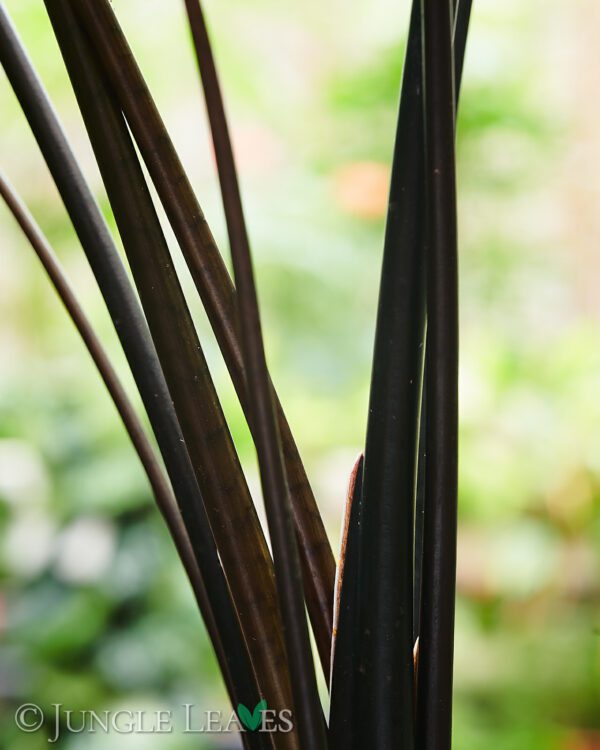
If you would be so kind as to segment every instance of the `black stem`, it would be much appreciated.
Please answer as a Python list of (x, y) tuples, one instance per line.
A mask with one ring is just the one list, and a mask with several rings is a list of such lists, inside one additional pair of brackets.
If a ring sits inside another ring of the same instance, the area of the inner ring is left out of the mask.
[[(414, 639), (418, 637), (421, 612), (421, 589), (424, 519), (425, 497), (426, 457), (426, 420), (425, 416), (427, 384), (424, 380), (420, 424), (419, 449), (415, 520), (415, 564), (413, 608), (414, 630)], [(454, 42), (455, 93), (456, 108), (458, 108), (465, 57), (467, 37), (472, 7), (472, 0), (459, 0), (457, 9), (455, 5)]]
[(424, 27), (424, 51), (423, 60), (425, 88), (427, 214), (427, 307), (428, 321), (427, 344), (427, 450), (421, 620), (419, 642), (419, 662), (417, 720), (418, 747), (423, 750), (447, 750), (451, 747), (453, 650), (456, 570), (458, 399), (458, 280), (455, 157), (455, 98), (452, 38), (453, 15), (449, 0), (422, 0)]
[(354, 717), (357, 747), (373, 745), (384, 750), (391, 747), (411, 750), (414, 746), (413, 715), (413, 521), (425, 327), (425, 269), (423, 253), (423, 142), (421, 64), (421, 34), (419, 5), (415, 0), (411, 15), (393, 160), (376, 331), (365, 455), (363, 489), (364, 519), (361, 561), (361, 645), (359, 671), (361, 705), (370, 722)]
[(456, 11), (454, 27), (454, 56), (455, 78), (455, 99), (457, 106), (458, 104), (462, 81), (467, 39), (470, 22), (472, 7), (472, 0), (458, 0), (458, 7)]

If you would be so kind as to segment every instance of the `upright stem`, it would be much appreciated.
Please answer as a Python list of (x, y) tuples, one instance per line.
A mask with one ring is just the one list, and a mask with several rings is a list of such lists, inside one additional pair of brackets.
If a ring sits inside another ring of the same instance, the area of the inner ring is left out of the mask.
[[(302, 592), (302, 577), (278, 422), (262, 337), (260, 315), (249, 244), (231, 149), (225, 148), (225, 162), (221, 168), (226, 170), (227, 198), (227, 218), (231, 241), (231, 248), (237, 295), (238, 322), (248, 392), (252, 400), (252, 417), (262, 485), (273, 552), (277, 585), (284, 626), (284, 634), (291, 677), (295, 708), (295, 718), (303, 750), (324, 750), (327, 745), (325, 730), (317, 688)], [(224, 112), (219, 93), (212, 90), (217, 95), (222, 121)]]
[(454, 62), (452, 44), (453, 11), (449, 0), (422, 0), (424, 24), (424, 60), (428, 218), (427, 297), (428, 324), (427, 357), (427, 450), (421, 629), (419, 641), (419, 666), (417, 720), (418, 747), (423, 750), (448, 750), (451, 746), (453, 653), (456, 567), (458, 391), (458, 285), (456, 197), (454, 140), (455, 116)]
[[(335, 567), (321, 518), (283, 410), (273, 389), (286, 468), (302, 568), (304, 589), (317, 647), (325, 675), (329, 675), (332, 622), (332, 579)], [(223, 98), (209, 36), (200, 0), (185, 0), (186, 7), (199, 68), (211, 131), (230, 245), (239, 244), (241, 234), (247, 235), (247, 231), (239, 183)], [(253, 436), (257, 435), (252, 418), (252, 410), (245, 396), (242, 400)]]
[[(427, 399), (426, 390), (426, 379), (423, 384), (423, 392), (420, 425), (419, 450), (415, 526), (415, 567), (413, 616), (414, 622), (414, 639), (418, 637), (421, 612), (421, 584), (425, 498), (426, 466), (426, 403)], [(459, 99), (465, 56), (468, 31), (472, 7), (472, 0), (454, 0), (454, 58), (455, 80), (455, 105), (458, 110)]]
[(411, 14), (394, 150), (379, 297), (364, 464), (363, 495), (363, 526), (361, 534), (360, 579), (361, 594), (359, 686), (361, 708), (371, 719), (365, 723), (357, 714), (354, 718), (356, 748), (362, 748), (371, 743), (383, 750), (391, 748), (413, 749), (413, 559), (414, 509), (425, 326), (424, 210), (424, 147), (421, 68), (421, 23), (419, 3), (415, 0)]

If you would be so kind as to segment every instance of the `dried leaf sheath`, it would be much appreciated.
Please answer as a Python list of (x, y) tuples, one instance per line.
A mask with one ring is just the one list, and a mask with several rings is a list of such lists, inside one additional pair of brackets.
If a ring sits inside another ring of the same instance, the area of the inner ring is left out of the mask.
[[(253, 662), (260, 692), (275, 711), (289, 707), (291, 698), (271, 559), (202, 351), (166, 242), (121, 112), (106, 86), (105, 79), (65, 0), (47, 0), (47, 5), (78, 99), (148, 321), (201, 489), (215, 538)], [(284, 737), (285, 743), (294, 743), (292, 734)]]
[[(72, 5), (78, 11), (112, 84), (169, 219), (201, 296), (231, 375), (236, 391), (252, 429), (252, 407), (247, 396), (245, 378), (237, 331), (235, 293), (231, 280), (175, 150), (111, 8), (107, 0), (72, 0)], [(319, 641), (321, 653), (330, 641), (335, 563), (319, 513), (290, 431), (278, 401), (278, 416), (294, 511), (294, 519), (300, 545), (307, 602)]]
[[(287, 421), (278, 399), (276, 403), (297, 534), (304, 573), (304, 588), (316, 642), (324, 672), (328, 677), (330, 668), (331, 614), (331, 581), (335, 566), (321, 518)], [(245, 221), (235, 163), (224, 104), (211, 45), (200, 1), (196, 0), (185, 0), (186, 7), (202, 82), (216, 159), (230, 244), (239, 242), (240, 232), (246, 232)]]
[(357, 739), (353, 725), (353, 718), (360, 709), (358, 701), (355, 661), (358, 652), (359, 628), (358, 616), (360, 599), (360, 541), (363, 508), (362, 503), (363, 456), (361, 455), (354, 466), (350, 479), (346, 504), (340, 556), (336, 581), (336, 605), (334, 613), (334, 631), (332, 641), (332, 661), (329, 742), (331, 750), (352, 750), (356, 745)]
[(97, 281), (118, 334), (157, 440), (211, 603), (239, 700), (255, 700), (257, 692), (245, 645), (216, 549), (200, 493), (158, 360), (144, 319), (111, 237), (69, 146), (56, 116), (2, 5), (0, 5), (0, 59), (54, 179)]
[(27, 209), (2, 173), (0, 173), (0, 193), (39, 258), (60, 298), (86, 346), (105, 384), (145, 470), (159, 509), (168, 527), (191, 584), (227, 683), (231, 699), (236, 698), (228, 671), (228, 666), (207, 595), (190, 542), (170, 486), (152, 448), (141, 423), (104, 349), (77, 298), (54, 252)]

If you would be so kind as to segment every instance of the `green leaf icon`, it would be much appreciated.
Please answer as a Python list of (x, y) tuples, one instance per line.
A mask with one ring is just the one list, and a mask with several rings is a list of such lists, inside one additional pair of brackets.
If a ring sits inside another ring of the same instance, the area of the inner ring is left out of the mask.
[(252, 713), (249, 710), (245, 705), (240, 703), (237, 708), (238, 715), (243, 725), (251, 731), (255, 731), (261, 723), (262, 719), (262, 711), (267, 710), (267, 701), (263, 698), (255, 707)]

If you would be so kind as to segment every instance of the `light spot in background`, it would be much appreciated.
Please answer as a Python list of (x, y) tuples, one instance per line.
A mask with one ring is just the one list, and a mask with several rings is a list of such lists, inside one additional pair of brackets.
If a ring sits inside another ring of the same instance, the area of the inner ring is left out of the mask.
[(3, 542), (3, 556), (5, 563), (15, 575), (27, 578), (34, 577), (46, 568), (52, 557), (56, 532), (56, 524), (48, 515), (36, 510), (19, 514), (7, 530)]
[(84, 518), (74, 521), (59, 537), (55, 568), (56, 575), (63, 580), (72, 583), (88, 583), (98, 580), (107, 570), (115, 554), (116, 542), (116, 532), (113, 524), (101, 519), (93, 518)]
[(284, 145), (278, 139), (275, 132), (257, 122), (243, 124), (235, 129), (232, 136), (237, 163), (240, 173), (245, 174), (269, 175), (279, 166), (283, 164), (286, 157)]
[(382, 218), (386, 214), (389, 185), (389, 166), (374, 162), (356, 162), (342, 166), (336, 170), (333, 176), (334, 200), (341, 210), (355, 217), (374, 220)]
[(45, 503), (49, 495), (49, 482), (47, 473), (41, 456), (35, 448), (23, 440), (11, 439), (0, 440), (0, 497), (17, 507), (24, 505), (41, 504)]
[(559, 539), (554, 533), (539, 522), (529, 521), (521, 521), (518, 526), (513, 525), (494, 531), (493, 538), (489, 539), (489, 550), (488, 565), (490, 588), (502, 595), (513, 597), (530, 597), (540, 592), (555, 581), (559, 572), (560, 556)]

